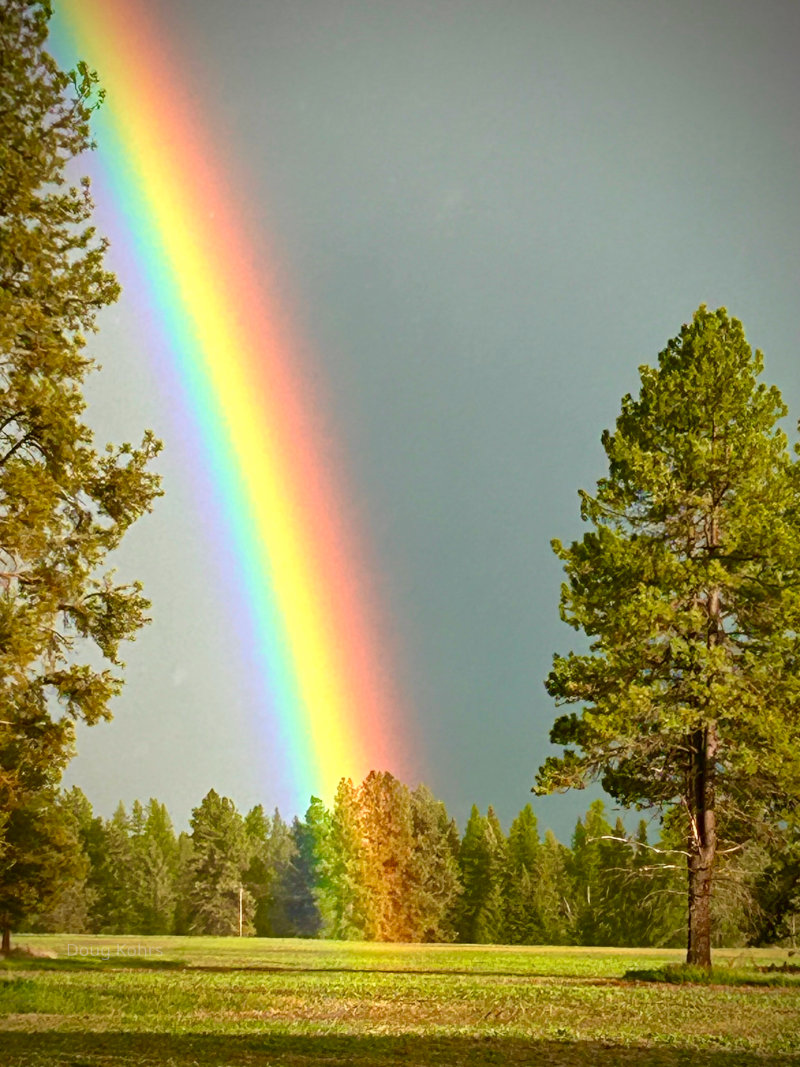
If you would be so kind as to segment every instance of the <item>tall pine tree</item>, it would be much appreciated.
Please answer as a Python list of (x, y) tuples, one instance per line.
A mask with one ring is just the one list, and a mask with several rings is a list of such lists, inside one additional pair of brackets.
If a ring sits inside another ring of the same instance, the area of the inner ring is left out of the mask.
[(544, 928), (540, 905), (538, 878), (542, 852), (537, 820), (532, 808), (529, 803), (520, 812), (510, 826), (508, 838), (508, 861), (506, 871), (506, 917), (507, 938), (510, 944), (535, 944), (544, 942)]
[(459, 868), (463, 889), (458, 908), (458, 932), (460, 941), (470, 943), (502, 943), (505, 938), (505, 914), (503, 893), (505, 877), (506, 841), (492, 807), (484, 817), (473, 805), (459, 852)]
[(364, 939), (374, 925), (373, 914), (365, 882), (363, 833), (361, 823), (361, 810), (358, 792), (350, 779), (342, 779), (337, 788), (329, 829), (325, 843), (324, 870), (324, 889), (321, 894), (321, 908), (326, 916), (329, 935), (337, 939), (352, 940)]
[(178, 868), (178, 847), (170, 817), (165, 806), (154, 798), (150, 798), (147, 805), (132, 813), (132, 848), (136, 889), (134, 904), (135, 915), (134, 924), (136, 932), (151, 935), (172, 933), (174, 926), (176, 899), (176, 883)]
[(326, 860), (329, 854), (328, 845), (331, 829), (331, 815), (319, 798), (313, 796), (303, 819), (295, 818), (290, 831), (294, 848), (292, 861), (285, 874), (283, 890), (292, 936), (305, 937), (323, 937), (330, 931), (332, 922), (329, 910), (331, 898), (330, 867)]
[[(97, 452), (84, 417), (83, 385), (94, 365), (85, 348), (100, 309), (116, 300), (119, 286), (103, 265), (106, 242), (98, 239), (90, 222), (92, 210), (88, 179), (71, 186), (72, 161), (91, 146), (89, 121), (97, 99), (94, 78), (81, 64), (73, 76), (61, 71), (45, 49), (51, 6), (35, 0), (6, 0), (0, 7), (0, 529), (0, 830), (18, 857), (6, 867), (2, 878), (10, 894), (14, 876), (27, 870), (20, 848), (32, 812), (55, 804), (53, 789), (73, 750), (75, 720), (91, 724), (110, 717), (109, 701), (121, 688), (120, 644), (146, 623), (147, 603), (138, 584), (121, 585), (107, 567), (107, 556), (119, 545), (128, 527), (150, 508), (159, 486), (148, 465), (160, 446), (148, 432), (138, 449), (126, 444)], [(41, 869), (38, 881), (43, 896), (51, 892), (48, 877), (58, 878), (59, 865)], [(1, 914), (3, 952), (9, 950), (11, 911)], [(32, 885), (20, 883), (20, 895), (30, 896)]]
[(602, 435), (610, 470), (593, 495), (581, 492), (581, 515), (593, 528), (569, 547), (553, 542), (566, 570), (561, 606), (563, 619), (590, 637), (590, 652), (556, 657), (546, 687), (559, 703), (580, 703), (584, 710), (557, 718), (550, 739), (565, 747), (562, 757), (549, 758), (539, 773), (538, 788), (543, 792), (579, 785), (595, 777), (622, 804), (684, 811), (687, 819), (688, 926), (687, 962), (710, 967), (712, 930), (711, 893), (719, 846), (741, 846), (760, 824), (777, 824), (796, 806), (800, 783), (800, 463), (792, 459), (779, 420), (788, 413), (777, 388), (759, 383), (764, 357), (748, 345), (741, 324), (722, 309), (712, 312), (702, 306), (660, 355), (657, 369), (642, 365), (639, 397), (625, 396), (615, 432)]
[(244, 875), (249, 858), (248, 842), (243, 819), (230, 799), (219, 795), (212, 788), (192, 814), (190, 822), (192, 830), (192, 852), (189, 862), (188, 907), (190, 928), (194, 933), (228, 937), (239, 932), (239, 907), (241, 898), (245, 933), (250, 932), (254, 907), (253, 897), (244, 886)]
[(407, 932), (409, 940), (422, 942), (435, 941), (452, 941), (455, 937), (454, 916), (460, 891), (458, 864), (459, 836), (454, 822), (448, 815), (444, 803), (436, 799), (427, 786), (419, 785), (410, 793), (413, 844), (409, 882), (409, 900), (406, 912), (408, 921)]

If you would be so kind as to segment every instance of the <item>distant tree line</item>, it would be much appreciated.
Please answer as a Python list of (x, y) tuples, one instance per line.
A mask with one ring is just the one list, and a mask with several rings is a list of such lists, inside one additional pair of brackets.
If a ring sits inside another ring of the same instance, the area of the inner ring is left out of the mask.
[[(612, 827), (598, 799), (578, 821), (569, 848), (548, 830), (542, 838), (532, 806), (523, 807), (506, 834), (491, 806), (485, 815), (473, 807), (462, 836), (443, 804), (423, 785), (411, 789), (386, 772), (371, 772), (359, 787), (342, 779), (331, 809), (313, 797), (305, 815), (288, 824), (277, 810), (269, 816), (260, 805), (242, 815), (231, 800), (211, 790), (192, 813), (189, 832), (176, 833), (166, 807), (156, 799), (134, 803), (129, 813), (121, 803), (110, 820), (94, 815), (88, 799), (77, 786), (61, 794), (58, 810), (62, 828), (59, 867), (69, 873), (46, 911), (29, 911), (17, 927), (34, 931), (109, 934), (178, 934), (233, 935), (239, 932), (240, 899), (245, 935), (395, 941), (627, 946), (680, 946), (685, 938), (685, 853), (681, 852), (682, 828), (663, 826), (658, 840), (650, 843), (645, 821), (630, 836), (619, 818)], [(716, 943), (731, 945), (786, 939), (793, 941), (798, 913), (796, 843), (789, 843), (776, 858), (757, 848), (731, 857), (717, 890)], [(72, 841), (70, 862), (64, 866), (66, 839)]]

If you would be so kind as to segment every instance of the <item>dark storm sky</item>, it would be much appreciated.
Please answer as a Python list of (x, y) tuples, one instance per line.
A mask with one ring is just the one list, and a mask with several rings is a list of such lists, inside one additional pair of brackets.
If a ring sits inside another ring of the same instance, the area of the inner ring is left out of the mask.
[[(238, 186), (253, 241), (271, 249), (327, 400), (358, 511), (378, 564), (376, 582), (396, 638), (398, 679), (423, 740), (419, 770), (463, 824), (470, 803), (495, 804), (505, 823), (528, 799), (535, 768), (548, 753), (547, 733), (555, 711), (542, 686), (553, 651), (568, 649), (576, 636), (558, 620), (559, 565), (549, 549), (550, 538), (580, 536), (577, 493), (604, 473), (600, 434), (617, 416), (621, 394), (638, 387), (637, 365), (651, 362), (700, 302), (727, 306), (766, 355), (766, 378), (781, 387), (795, 423), (800, 412), (799, 325), (800, 6), (793, 2), (595, 0), (456, 2), (333, 0), (151, 0), (155, 18)], [(80, 754), (68, 773), (103, 811), (120, 799), (157, 795), (181, 823), (212, 784), (241, 805), (287, 803), (251, 757), (246, 693), (237, 684), (235, 649), (227, 647), (213, 582), (197, 581), (207, 563), (184, 453), (170, 437), (172, 399), (142, 362), (138, 333), (142, 312), (132, 295), (105, 317), (97, 348), (105, 368), (92, 387), (94, 419), (102, 432), (117, 440), (151, 424), (166, 438), (166, 495), (155, 515), (130, 535), (122, 566), (143, 579), (154, 602), (154, 623), (129, 652), (129, 682), (112, 724), (80, 733)], [(540, 819), (565, 837), (590, 798), (580, 794), (535, 803)]]

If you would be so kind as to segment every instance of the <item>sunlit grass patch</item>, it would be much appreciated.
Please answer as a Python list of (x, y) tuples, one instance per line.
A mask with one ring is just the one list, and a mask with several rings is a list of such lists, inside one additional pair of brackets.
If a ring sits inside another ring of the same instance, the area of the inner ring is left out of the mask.
[(156, 1064), (259, 1064), (391, 1067), (428, 1064), (543, 1063), (584, 1067), (631, 1063), (677, 1067), (736, 1067), (785, 1063), (800, 1056), (800, 988), (753, 988), (752, 978), (785, 961), (785, 952), (765, 951), (718, 955), (720, 969), (729, 975), (741, 966), (751, 980), (740, 987), (661, 980), (629, 981), (622, 976), (630, 972), (657, 973), (680, 961), (674, 951), (454, 945), (405, 945), (204, 938), (139, 938), (143, 955), (104, 960), (87, 953), (111, 941), (87, 936), (79, 939), (88, 951), (83, 957), (65, 956), (75, 938), (26, 938), (36, 950), (59, 958), (19, 958), (0, 974), (0, 1059), (5, 1067), (79, 1063), (92, 1067)]

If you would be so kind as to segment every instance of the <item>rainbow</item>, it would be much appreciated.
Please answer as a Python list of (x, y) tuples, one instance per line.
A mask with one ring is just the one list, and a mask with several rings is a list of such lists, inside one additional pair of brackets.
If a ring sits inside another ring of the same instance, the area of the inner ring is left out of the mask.
[(301, 344), (269, 290), (269, 278), (278, 275), (277, 263), (262, 264), (233, 206), (241, 195), (215, 159), (214, 146), (188, 99), (153, 18), (157, 7), (138, 0), (57, 0), (50, 38), (57, 55), (79, 56), (97, 71), (108, 98), (96, 115), (95, 136), (117, 208), (127, 221), (138, 264), (164, 329), (188, 410), (203, 443), (210, 476), (215, 479), (225, 535), (237, 562), (237, 577), (258, 659), (261, 715), (287, 763), (298, 802), (315, 793), (330, 798), (341, 775), (361, 778), (371, 767), (400, 770), (400, 720), (374, 604), (340, 476), (300, 367)]

